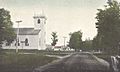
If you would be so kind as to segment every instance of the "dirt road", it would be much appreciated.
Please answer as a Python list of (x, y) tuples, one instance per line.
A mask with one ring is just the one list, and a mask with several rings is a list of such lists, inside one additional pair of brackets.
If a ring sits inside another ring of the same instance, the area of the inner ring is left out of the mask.
[(73, 54), (68, 57), (55, 61), (54, 62), (49, 64), (35, 69), (33, 72), (109, 72), (109, 63), (99, 58), (98, 58), (95, 56), (89, 53), (77, 53)]

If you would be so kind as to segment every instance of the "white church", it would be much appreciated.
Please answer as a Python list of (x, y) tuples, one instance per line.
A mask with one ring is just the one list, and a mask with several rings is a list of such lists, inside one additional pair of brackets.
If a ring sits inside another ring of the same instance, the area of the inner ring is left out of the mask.
[[(20, 49), (30, 49), (45, 50), (46, 48), (46, 37), (45, 39), (46, 33), (45, 29), (46, 21), (47, 19), (45, 15), (35, 15), (34, 17), (33, 15), (34, 23), (34, 27), (32, 28), (14, 28), (15, 33), (17, 34), (18, 33), (17, 37), (18, 39), (18, 43), (17, 48)], [(2, 47), (4, 48), (2, 49), (16, 49), (16, 43), (17, 45), (16, 41), (17, 40), (13, 41), (11, 45), (10, 46), (6, 46), (6, 43), (4, 43)]]

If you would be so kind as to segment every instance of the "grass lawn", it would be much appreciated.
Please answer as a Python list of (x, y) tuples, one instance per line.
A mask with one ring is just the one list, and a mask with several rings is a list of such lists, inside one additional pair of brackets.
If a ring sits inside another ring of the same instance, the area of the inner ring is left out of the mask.
[[(19, 53), (33, 53), (42, 54), (53, 55), (64, 56), (72, 53), (76, 53), (73, 51), (52, 51), (40, 50), (20, 50), (19, 48)], [(15, 49), (10, 49), (12, 50), (8, 49), (3, 49), (5, 50), (0, 50), (4, 53), (15, 53)]]
[(94, 54), (94, 55), (107, 61), (110, 62), (110, 61), (111, 57), (110, 59), (111, 55), (105, 54)]
[(113, 72), (112, 64), (111, 60), (111, 56), (115, 56), (114, 55), (106, 54), (93, 54), (100, 58), (105, 60), (109, 63), (111, 68), (111, 72)]
[(34, 68), (47, 64), (51, 62), (56, 59), (58, 59), (53, 57), (48, 57), (41, 54), (18, 54), (12, 53), (8, 54), (4, 53), (2, 54), (0, 54), (0, 72), (32, 72)]

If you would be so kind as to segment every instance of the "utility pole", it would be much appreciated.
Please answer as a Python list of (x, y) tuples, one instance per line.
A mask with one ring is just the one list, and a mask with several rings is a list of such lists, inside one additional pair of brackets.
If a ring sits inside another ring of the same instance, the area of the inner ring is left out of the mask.
[(19, 20), (15, 22), (18, 23), (17, 33), (16, 42), (16, 53), (18, 53), (18, 47), (19, 41), (18, 43), (19, 39), (19, 23), (23, 21)]
[(118, 51), (117, 53), (120, 57), (120, 41), (118, 44)]
[(67, 37), (63, 37), (64, 39), (64, 47), (65, 49), (65, 45), (66, 39)]

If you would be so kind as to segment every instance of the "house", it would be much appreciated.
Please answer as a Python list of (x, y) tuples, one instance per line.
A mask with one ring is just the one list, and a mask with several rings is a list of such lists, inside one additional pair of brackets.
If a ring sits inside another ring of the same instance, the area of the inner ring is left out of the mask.
[(52, 49), (55, 51), (74, 51), (74, 49), (71, 49), (71, 48), (67, 46), (63, 47), (65, 46), (56, 46)]
[(56, 46), (52, 49), (55, 51), (62, 51), (62, 46)]

